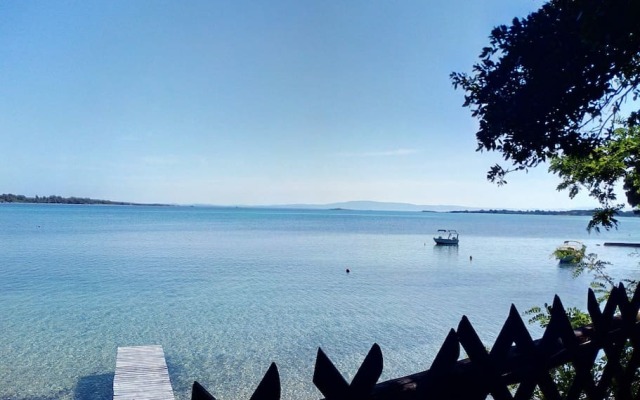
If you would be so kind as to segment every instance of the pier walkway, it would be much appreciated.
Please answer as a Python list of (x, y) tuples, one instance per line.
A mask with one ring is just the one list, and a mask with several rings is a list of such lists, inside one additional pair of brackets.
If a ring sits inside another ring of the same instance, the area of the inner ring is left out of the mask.
[(604, 246), (611, 246), (630, 247), (640, 247), (640, 243), (636, 243), (618, 242), (606, 242), (605, 241)]
[(147, 346), (117, 347), (116, 368), (113, 385), (113, 400), (175, 400), (170, 380), (162, 346), (158, 345), (151, 345)]

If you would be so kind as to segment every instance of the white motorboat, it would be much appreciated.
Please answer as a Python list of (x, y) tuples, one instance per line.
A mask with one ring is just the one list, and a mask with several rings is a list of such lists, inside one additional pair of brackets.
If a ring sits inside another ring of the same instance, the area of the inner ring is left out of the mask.
[(439, 229), (433, 239), (437, 245), (458, 245), (459, 241), (458, 232), (455, 230), (451, 230)]
[(586, 245), (579, 241), (567, 240), (553, 252), (553, 256), (558, 260), (560, 264), (574, 264), (580, 262), (584, 258), (586, 249)]

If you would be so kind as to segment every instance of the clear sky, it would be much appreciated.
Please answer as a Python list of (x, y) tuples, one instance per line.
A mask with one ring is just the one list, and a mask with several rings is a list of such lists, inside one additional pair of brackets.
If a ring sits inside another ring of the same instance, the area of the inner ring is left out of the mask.
[(139, 202), (234, 205), (306, 203), (320, 204), (352, 200), (388, 201), (432, 205), (444, 204), (494, 208), (549, 209), (596, 206), (584, 197), (571, 201), (566, 192), (556, 192), (557, 179), (544, 168), (512, 176), (504, 188), (486, 181), (486, 171), (501, 158), (495, 153), (476, 153), (476, 122), (463, 106), (463, 92), (454, 90), (448, 75), (453, 71), (470, 71), (493, 27), (541, 7), (539, 0), (284, 1), (187, 1), (135, 0), (31, 1), (9, 0), (0, 3), (0, 192), (29, 195), (61, 195)]

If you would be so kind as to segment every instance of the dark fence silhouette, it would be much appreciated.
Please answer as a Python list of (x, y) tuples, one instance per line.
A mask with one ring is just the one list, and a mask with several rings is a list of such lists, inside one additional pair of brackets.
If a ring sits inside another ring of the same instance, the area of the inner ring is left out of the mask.
[[(351, 382), (347, 382), (322, 350), (318, 349), (314, 373), (313, 382), (327, 400), (456, 399), (531, 399), (535, 398), (554, 399), (640, 399), (638, 368), (640, 364), (640, 326), (638, 315), (640, 304), (640, 289), (629, 299), (622, 284), (612, 290), (602, 311), (592, 289), (588, 293), (588, 310), (593, 323), (574, 330), (560, 299), (556, 296), (551, 307), (551, 317), (542, 337), (536, 340), (532, 339), (519, 313), (513, 305), (501, 331), (490, 350), (482, 343), (468, 319), (463, 316), (456, 330), (450, 331), (429, 369), (409, 376), (378, 383), (383, 367), (383, 356), (379, 346), (374, 344)], [(280, 383), (277, 365), (273, 363), (249, 400), (276, 400), (280, 398)], [(197, 382), (193, 383), (192, 400), (215, 400), (213, 396)], [(459, 361), (461, 348), (466, 352), (468, 358)], [(561, 374), (564, 379), (555, 379)]]

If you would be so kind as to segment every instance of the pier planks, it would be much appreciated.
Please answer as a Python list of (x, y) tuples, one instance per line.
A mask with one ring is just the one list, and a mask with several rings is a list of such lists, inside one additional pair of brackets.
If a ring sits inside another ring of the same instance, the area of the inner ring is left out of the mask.
[(116, 368), (113, 386), (114, 400), (175, 400), (170, 380), (162, 346), (158, 345), (118, 347), (117, 351)]

